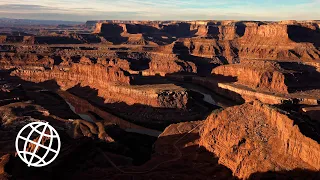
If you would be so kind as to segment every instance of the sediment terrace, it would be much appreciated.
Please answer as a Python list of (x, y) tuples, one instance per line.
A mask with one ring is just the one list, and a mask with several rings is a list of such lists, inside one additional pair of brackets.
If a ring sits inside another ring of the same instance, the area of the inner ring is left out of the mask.
[[(166, 179), (173, 177), (180, 179), (192, 178), (207, 179), (208, 177), (226, 179), (294, 178), (302, 179), (319, 177), (319, 142), (320, 126), (318, 117), (320, 98), (320, 38), (319, 21), (285, 21), (281, 22), (239, 21), (190, 21), (186, 22), (174, 21), (159, 22), (153, 21), (91, 21), (84, 25), (78, 25), (71, 29), (60, 27), (44, 27), (45, 30), (25, 28), (26, 33), (9, 32), (0, 34), (0, 114), (1, 124), (0, 128), (1, 144), (0, 177), (8, 178), (10, 174), (15, 178), (22, 174), (30, 178), (42, 178), (46, 171), (37, 172), (23, 168), (15, 154), (12, 143), (17, 129), (28, 122), (43, 120), (48, 122), (58, 129), (66, 145), (61, 156), (53, 166), (55, 170), (68, 169), (70, 173), (60, 174), (49, 168), (50, 173), (57, 178), (94, 178), (91, 174), (100, 174), (105, 178), (146, 178), (159, 177)], [(59, 28), (64, 29), (64, 33), (59, 33)], [(81, 158), (74, 154), (81, 154)]]

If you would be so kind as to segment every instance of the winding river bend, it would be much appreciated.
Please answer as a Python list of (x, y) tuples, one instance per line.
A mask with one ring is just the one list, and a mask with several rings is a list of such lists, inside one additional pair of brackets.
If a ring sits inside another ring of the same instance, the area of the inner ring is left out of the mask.
[[(81, 117), (81, 119), (85, 120), (92, 123), (103, 120), (111, 123), (116, 124), (121, 128), (128, 132), (136, 133), (150, 136), (154, 137), (158, 137), (162, 132), (157, 130), (152, 129), (143, 127), (127, 121), (117, 116), (107, 112), (93, 105), (86, 100), (72, 94), (66, 91), (59, 90), (57, 93), (59, 95), (63, 98), (73, 112)], [(204, 88), (198, 86), (192, 85), (194, 84), (183, 83), (181, 86), (193, 92), (194, 93), (202, 95), (202, 97), (198, 95), (197, 102), (202, 104), (206, 104), (209, 109), (215, 109), (220, 107), (224, 107), (219, 100), (217, 102), (215, 99), (215, 94), (208, 90)]]
[(121, 128), (128, 132), (131, 132), (150, 136), (155, 137), (157, 137), (163, 132), (155, 130), (136, 125), (136, 124), (131, 123), (111, 114), (96, 107), (91, 104), (87, 101), (72, 94), (68, 92), (64, 91), (58, 91), (57, 93), (64, 99), (74, 113), (79, 115), (82, 119), (91, 122), (101, 121), (96, 118), (96, 116), (100, 116), (101, 120), (107, 121), (111, 123), (116, 124)]
[(76, 114), (80, 116), (82, 119), (90, 122), (94, 122), (94, 121), (89, 115), (85, 114), (83, 114), (77, 113), (75, 108), (72, 104), (67, 101), (66, 102), (69, 106), (72, 111)]

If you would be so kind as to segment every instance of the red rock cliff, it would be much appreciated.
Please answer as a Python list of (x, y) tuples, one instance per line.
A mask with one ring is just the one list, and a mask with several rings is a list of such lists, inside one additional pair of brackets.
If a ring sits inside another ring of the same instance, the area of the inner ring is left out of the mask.
[(201, 145), (218, 156), (220, 163), (230, 168), (237, 177), (242, 178), (248, 178), (252, 173), (259, 172), (290, 170), (298, 168), (303, 169), (307, 169), (315, 171), (320, 170), (320, 144), (316, 141), (308, 137), (303, 134), (294, 120), (289, 118), (286, 114), (276, 109), (258, 102), (249, 103), (239, 106), (228, 108), (217, 114), (211, 114), (204, 124), (204, 129), (201, 136)]

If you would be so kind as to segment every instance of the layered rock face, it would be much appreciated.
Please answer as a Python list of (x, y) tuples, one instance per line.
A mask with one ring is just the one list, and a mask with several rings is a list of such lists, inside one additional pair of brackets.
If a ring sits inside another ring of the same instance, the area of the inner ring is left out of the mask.
[(15, 70), (12, 74), (20, 77), (25, 80), (31, 80), (37, 83), (51, 80), (55, 79), (60, 87), (64, 89), (68, 89), (80, 83), (89, 84), (96, 84), (102, 88), (106, 87), (108, 82), (119, 82), (125, 84), (130, 84), (130, 77), (125, 75), (125, 72), (118, 68), (101, 66), (102, 65), (91, 65), (75, 64), (68, 68), (60, 68), (55, 66), (52, 70), (43, 70), (33, 69), (27, 70), (29, 69)]
[(191, 81), (211, 89), (223, 96), (228, 97), (240, 103), (247, 102), (257, 99), (264, 103), (271, 104), (295, 104), (318, 105), (319, 95), (319, 74), (317, 67), (314, 63), (303, 63), (279, 61), (263, 60), (244, 60), (239, 64), (224, 65), (214, 68), (212, 71), (212, 75), (204, 77), (190, 77)]
[[(49, 81), (55, 81), (59, 87), (64, 90), (70, 89), (76, 86), (85, 87), (89, 87), (92, 89), (97, 89), (99, 96), (104, 98), (106, 103), (117, 102), (124, 102), (130, 105), (134, 104), (137, 102), (155, 107), (180, 108), (186, 108), (188, 101), (188, 94), (186, 90), (177, 87), (176, 90), (167, 90), (164, 88), (159, 87), (154, 90), (152, 87), (145, 86), (140, 87), (130, 86), (131, 77), (126, 74), (126, 72), (117, 67), (109, 67), (97, 64), (74, 64), (69, 67), (63, 67), (55, 66), (50, 70), (34, 68), (27, 68), (15, 70), (10, 74), (13, 76), (17, 76), (24, 80), (39, 83)], [(134, 96), (130, 95), (134, 94)]]
[[(111, 53), (103, 57), (92, 57), (70, 56), (65, 51), (48, 57), (32, 54), (25, 56), (23, 51), (18, 54), (2, 53), (1, 60), (2, 68), (11, 71), (10, 75), (26, 82), (32, 82), (45, 85), (48, 88), (60, 89), (69, 91), (77, 95), (87, 99), (108, 109), (112, 112), (118, 114), (131, 121), (145, 122), (149, 120), (148, 125), (153, 126), (156, 124), (162, 124), (155, 128), (160, 128), (173, 121), (179, 121), (180, 117), (185, 117), (189, 119), (197, 119), (203, 115), (201, 114), (209, 110), (206, 107), (199, 111), (198, 105), (193, 103), (188, 90), (165, 80), (162, 76), (157, 78), (151, 77), (160, 75), (164, 76), (169, 73), (184, 71), (184, 67), (176, 62), (186, 63), (180, 60), (174, 55), (167, 55), (153, 52), (147, 53), (140, 52), (120, 53)], [(160, 63), (162, 58), (170, 58), (167, 64)], [(65, 55), (57, 55), (61, 53)], [(143, 76), (150, 76), (149, 78)]]
[(190, 26), (192, 26), (188, 23), (174, 23), (162, 24), (161, 27), (159, 25), (155, 24), (136, 24), (114, 23), (96, 23), (96, 28), (94, 32), (95, 33), (103, 34), (107, 36), (118, 36), (122, 33), (125, 34), (129, 33), (130, 34), (139, 34), (137, 33), (145, 34), (158, 33), (167, 34), (171, 36), (182, 37), (187, 37), (191, 35)]
[[(236, 58), (268, 59), (279, 60), (297, 60), (301, 59), (306, 60), (312, 60), (319, 59), (319, 43), (317, 39), (319, 39), (319, 30), (314, 26), (305, 22), (298, 23), (282, 22), (278, 23), (246, 22), (235, 22), (224, 21), (220, 22), (199, 24), (190, 23), (164, 24), (165, 25), (155, 27), (154, 24), (145, 24), (141, 25), (102, 23), (97, 23), (96, 33), (106, 34), (108, 36), (113, 36), (115, 31), (118, 37), (121, 34), (139, 34), (155, 36), (157, 34), (161, 34), (164, 36), (172, 36), (188, 38), (194, 36), (195, 41), (203, 41), (204, 44), (207, 40), (203, 39), (203, 40), (196, 38), (202, 38), (211, 39), (211, 50), (205, 47), (195, 45), (190, 47), (190, 51), (195, 48), (200, 50), (200, 55), (202, 54), (207, 55), (206, 50), (210, 52), (210, 55), (219, 56), (223, 56), (230, 62), (234, 62)], [(102, 26), (114, 28), (112, 30), (104, 30)], [(155, 41), (155, 39), (149, 39), (146, 41)]]
[(237, 78), (238, 82), (251, 88), (256, 89), (272, 92), (287, 94), (294, 91), (300, 87), (305, 87), (307, 81), (311, 82), (310, 79), (317, 80), (317, 73), (312, 75), (312, 72), (303, 72), (303, 64), (300, 69), (284, 69), (287, 67), (282, 67), (280, 63), (273, 62), (267, 61), (248, 61), (240, 64), (221, 66), (213, 69), (212, 74), (217, 75), (228, 76)]
[[(147, 86), (134, 88), (129, 85), (135, 82), (139, 82), (139, 77), (134, 77), (134, 74), (138, 74), (137, 70), (141, 70), (143, 75), (154, 75), (159, 74), (163, 76), (167, 73), (171, 73), (184, 71), (184, 67), (174, 61), (179, 61), (188, 65), (187, 63), (183, 62), (173, 55), (165, 55), (157, 53), (144, 53), (120, 54), (116, 56), (111, 54), (109, 58), (90, 58), (74, 56), (70, 57), (66, 56), (59, 56), (45, 57), (33, 54), (27, 54), (17, 55), (13, 53), (3, 53), (1, 56), (1, 64), (4, 69), (19, 68), (10, 74), (21, 78), (21, 79), (38, 83), (48, 81), (55, 81), (59, 87), (65, 90), (72, 88), (78, 85), (85, 87), (87, 86), (98, 90), (98, 94), (106, 99), (105, 102), (125, 102), (131, 105), (137, 103), (158, 107), (174, 107), (185, 108), (188, 101), (188, 96), (186, 91), (181, 88), (176, 87), (177, 92), (163, 87), (156, 88), (155, 90)], [(163, 96), (168, 92), (177, 98), (168, 98)], [(169, 58), (167, 64), (163, 64), (161, 61), (162, 58)], [(145, 58), (147, 62), (142, 62), (141, 58)], [(125, 58), (130, 58), (129, 63)], [(135, 97), (130, 95), (135, 93)], [(117, 58), (120, 57), (125, 59)]]
[(243, 36), (245, 29), (245, 25), (240, 23), (236, 24), (229, 24), (221, 25), (217, 26), (217, 25), (208, 26), (208, 29), (207, 36), (220, 40), (233, 40), (242, 36)]
[(309, 34), (302, 37), (306, 38), (311, 37), (315, 39), (319, 36), (317, 30), (314, 30), (297, 25), (274, 24), (269, 25), (253, 26), (246, 27), (245, 35), (238, 40), (239, 46), (239, 56), (243, 58), (264, 59), (270, 59), (293, 60), (301, 59), (310, 60), (319, 59), (318, 43), (313, 40), (309, 41), (305, 39), (299, 39), (300, 35), (292, 35), (295, 34)]
[(285, 84), (285, 77), (280, 68), (276, 66), (276, 63), (268, 62), (257, 62), (253, 63), (249, 62), (250, 63), (244, 63), (231, 65), (221, 66), (214, 69), (212, 73), (216, 75), (220, 75), (227, 76), (236, 77), (239, 83), (241, 83), (253, 88), (270, 89), (268, 90), (283, 93), (288, 93), (288, 88)]

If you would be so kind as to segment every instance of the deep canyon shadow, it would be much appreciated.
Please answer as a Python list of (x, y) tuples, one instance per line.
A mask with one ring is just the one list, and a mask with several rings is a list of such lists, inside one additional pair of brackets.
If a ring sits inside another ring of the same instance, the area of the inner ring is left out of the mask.
[(288, 28), (288, 32), (289, 38), (296, 42), (301, 43), (308, 43), (308, 42), (313, 44), (317, 47), (319, 47), (320, 45), (320, 33), (319, 29), (314, 30), (309, 28), (295, 25), (289, 25)]

